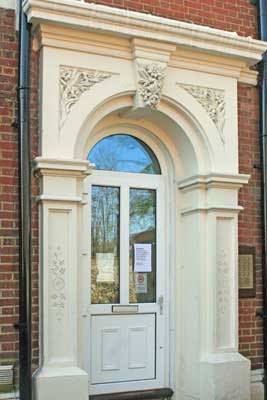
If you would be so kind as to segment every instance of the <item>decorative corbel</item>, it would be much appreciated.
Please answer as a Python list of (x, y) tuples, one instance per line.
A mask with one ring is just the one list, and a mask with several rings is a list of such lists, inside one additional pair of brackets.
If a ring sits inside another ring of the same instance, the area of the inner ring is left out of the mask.
[(156, 108), (160, 101), (164, 79), (165, 73), (165, 67), (159, 64), (155, 63), (138, 63), (138, 69), (137, 71), (139, 76), (138, 85), (138, 92), (141, 97), (145, 107)]
[(173, 45), (168, 45), (163, 48), (159, 43), (153, 41), (142, 39), (134, 39), (132, 42), (132, 50), (136, 81), (136, 93), (134, 101), (134, 109), (147, 108), (156, 109), (160, 102), (164, 84), (164, 80), (171, 53), (177, 48)]

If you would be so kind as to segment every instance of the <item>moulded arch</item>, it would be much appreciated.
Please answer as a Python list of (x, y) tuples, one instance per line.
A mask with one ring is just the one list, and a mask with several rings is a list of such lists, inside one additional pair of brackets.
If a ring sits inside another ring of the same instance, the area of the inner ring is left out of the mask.
[(133, 98), (135, 90), (131, 83), (123, 82), (117, 75), (104, 82), (99, 83), (96, 90), (92, 90), (85, 93), (73, 108), (60, 134), (60, 156), (66, 158), (85, 158), (86, 143), (89, 136), (98, 124), (110, 115), (116, 114), (137, 121), (139, 126), (149, 122), (165, 131), (170, 137), (174, 144), (179, 147), (177, 150), (184, 161), (187, 170), (184, 175), (211, 173), (211, 171), (222, 172), (227, 172), (226, 154), (219, 135), (214, 124), (202, 107), (187, 93), (179, 87), (174, 88), (167, 84), (164, 90), (161, 102), (156, 110), (145, 109), (133, 110)]
[(60, 156), (67, 158), (81, 157), (82, 150), (79, 144), (83, 145), (85, 135), (86, 137), (90, 131), (85, 131), (86, 127), (92, 118), (95, 118), (95, 113), (100, 114), (102, 113), (103, 117), (106, 115), (105, 108), (106, 101), (114, 102), (110, 112), (115, 111), (117, 99), (123, 95), (125, 97), (130, 96), (126, 103), (126, 107), (131, 104), (130, 98), (134, 95), (135, 89), (131, 82), (126, 80), (124, 82), (119, 76), (115, 75), (103, 81), (98, 83), (94, 90), (90, 90), (84, 93), (72, 109), (60, 133), (60, 149), (61, 153)]

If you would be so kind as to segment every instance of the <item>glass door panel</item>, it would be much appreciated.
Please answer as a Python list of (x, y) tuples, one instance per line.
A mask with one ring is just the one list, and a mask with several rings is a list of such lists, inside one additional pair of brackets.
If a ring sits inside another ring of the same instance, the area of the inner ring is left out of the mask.
[(129, 280), (129, 291), (130, 303), (152, 303), (156, 301), (156, 190), (131, 188), (129, 195), (129, 257), (130, 261)]
[(91, 304), (111, 304), (120, 302), (120, 256), (120, 234), (119, 230), (120, 224), (120, 188), (116, 187), (102, 186), (92, 185), (91, 229)]

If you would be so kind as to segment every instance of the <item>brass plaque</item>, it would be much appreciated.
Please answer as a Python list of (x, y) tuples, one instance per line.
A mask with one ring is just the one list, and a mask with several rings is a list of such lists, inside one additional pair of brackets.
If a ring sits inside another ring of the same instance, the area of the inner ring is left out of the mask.
[(239, 246), (238, 267), (238, 279), (239, 293), (239, 297), (243, 298), (248, 297), (256, 297), (256, 286), (255, 263), (255, 247), (247, 246)]
[(239, 289), (253, 289), (253, 255), (251, 254), (240, 254), (239, 257), (239, 271), (238, 275), (239, 283)]

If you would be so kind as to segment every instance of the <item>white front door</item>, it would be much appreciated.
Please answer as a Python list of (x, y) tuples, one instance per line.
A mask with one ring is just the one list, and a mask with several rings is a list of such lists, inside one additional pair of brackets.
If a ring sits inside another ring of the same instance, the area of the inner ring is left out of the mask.
[(168, 312), (165, 301), (165, 285), (167, 261), (165, 247), (165, 201), (164, 178), (161, 174), (132, 173), (96, 170), (86, 179), (86, 190), (89, 200), (86, 219), (89, 218), (91, 222), (90, 245), (91, 250), (90, 269), (90, 295), (89, 342), (89, 370), (90, 394), (156, 388), (165, 386), (166, 366), (167, 329), (166, 324)]

